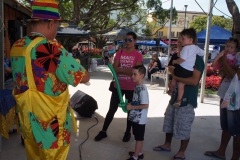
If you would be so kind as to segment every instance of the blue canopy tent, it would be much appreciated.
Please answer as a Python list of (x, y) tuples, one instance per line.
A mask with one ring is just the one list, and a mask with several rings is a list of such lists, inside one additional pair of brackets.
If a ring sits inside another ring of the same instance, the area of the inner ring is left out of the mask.
[[(154, 46), (156, 46), (156, 41), (152, 40), (150, 41), (137, 41), (136, 44), (137, 45)], [(167, 47), (168, 45), (161, 41), (159, 43), (160, 48), (161, 47)], [(118, 44), (122, 44), (124, 42), (122, 41), (118, 41)]]
[[(215, 25), (211, 27), (210, 36), (210, 44), (214, 45), (217, 44), (225, 44), (226, 41), (231, 37), (232, 37), (232, 33), (231, 32), (216, 25)], [(205, 43), (206, 35), (206, 30), (204, 30), (202, 31), (198, 33), (197, 32), (198, 43)]]

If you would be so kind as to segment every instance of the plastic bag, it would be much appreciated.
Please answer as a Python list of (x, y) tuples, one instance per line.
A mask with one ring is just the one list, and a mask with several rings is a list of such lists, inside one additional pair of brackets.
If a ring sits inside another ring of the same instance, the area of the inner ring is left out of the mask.
[(221, 108), (227, 108), (229, 110), (239, 110), (239, 89), (238, 76), (236, 73), (235, 75), (231, 81), (231, 82), (227, 91), (225, 94), (224, 99), (223, 97), (223, 102), (221, 104)]

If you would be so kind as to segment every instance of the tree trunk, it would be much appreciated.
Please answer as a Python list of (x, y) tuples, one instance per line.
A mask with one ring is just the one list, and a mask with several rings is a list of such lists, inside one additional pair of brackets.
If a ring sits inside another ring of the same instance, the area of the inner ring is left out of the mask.
[(81, 5), (80, 4), (80, 0), (73, 0), (74, 6), (73, 18), (72, 21), (73, 19), (73, 24), (78, 25), (78, 24), (80, 21), (80, 14), (81, 8), (80, 10)]
[(102, 38), (104, 37), (97, 38), (99, 37), (95, 38), (95, 42), (96, 48), (101, 48), (102, 49), (106, 44), (106, 39)]
[(65, 19), (64, 11), (63, 2), (62, 0), (58, 0), (58, 4), (60, 16), (62, 19)]
[(226, 2), (228, 9), (232, 16), (233, 22), (233, 28), (232, 33), (233, 37), (237, 38), (238, 40), (238, 44), (239, 42), (238, 46), (240, 46), (240, 24), (239, 26), (240, 18), (240, 14), (239, 9), (237, 5), (234, 0), (226, 0)]

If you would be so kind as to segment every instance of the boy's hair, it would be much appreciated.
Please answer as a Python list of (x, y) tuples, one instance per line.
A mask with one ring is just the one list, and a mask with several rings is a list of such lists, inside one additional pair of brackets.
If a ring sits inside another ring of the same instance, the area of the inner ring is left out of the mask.
[(183, 36), (187, 36), (188, 38), (192, 38), (193, 40), (193, 44), (196, 44), (197, 39), (197, 35), (195, 30), (192, 28), (188, 28), (190, 29), (186, 29), (182, 30), (181, 34), (179, 35)]
[(133, 69), (139, 70), (138, 71), (140, 74), (144, 74), (144, 78), (146, 74), (146, 67), (145, 69), (144, 65), (136, 65), (138, 66), (134, 66)]
[(231, 42), (236, 43), (236, 49), (240, 49), (237, 47), (239, 47), (239, 43), (237, 38), (234, 38), (232, 37), (228, 39), (228, 41), (226, 41), (226, 45), (228, 42)]
[(137, 38), (137, 37), (136, 33), (132, 32), (129, 32), (125, 35), (132, 35), (134, 40), (138, 39)]

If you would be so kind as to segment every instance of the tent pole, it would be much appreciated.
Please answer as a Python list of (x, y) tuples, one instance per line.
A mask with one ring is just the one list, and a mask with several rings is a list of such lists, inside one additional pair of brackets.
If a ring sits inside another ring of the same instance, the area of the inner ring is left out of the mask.
[[(168, 52), (167, 63), (169, 63), (170, 58), (169, 60), (171, 49), (171, 37), (172, 23), (172, 16), (173, 4), (173, 0), (171, 0), (171, 3), (170, 16), (169, 24), (168, 33), (169, 40), (168, 43), (169, 41), (168, 46)], [(165, 92), (167, 92), (168, 88), (169, 78), (168, 72), (168, 68), (167, 67), (166, 74), (165, 88)]]
[(207, 24), (206, 36), (205, 45), (205, 53), (204, 57), (205, 69), (203, 73), (203, 75), (201, 85), (200, 100), (201, 104), (202, 103), (204, 102), (205, 86), (206, 79), (207, 67), (208, 58), (209, 50), (210, 34), (211, 28), (212, 14), (213, 0), (210, 0), (209, 7), (209, 14)]

